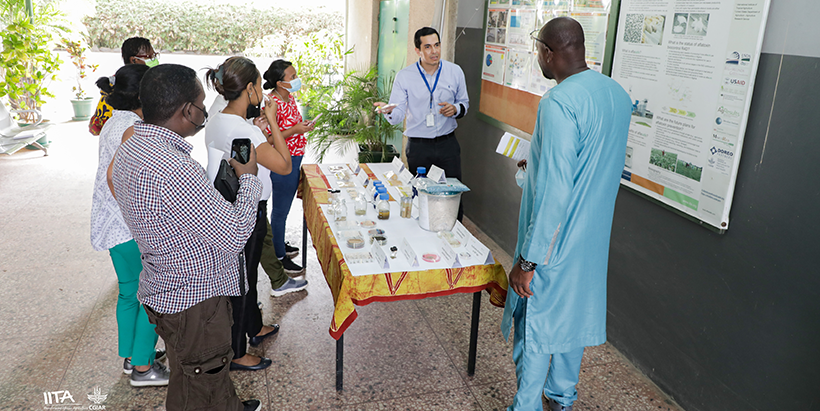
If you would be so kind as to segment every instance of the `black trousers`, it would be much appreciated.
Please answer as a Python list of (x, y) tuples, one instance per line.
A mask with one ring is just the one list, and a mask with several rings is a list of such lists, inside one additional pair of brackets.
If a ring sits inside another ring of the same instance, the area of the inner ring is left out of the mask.
[[(429, 172), (431, 165), (436, 165), (444, 170), (447, 178), (456, 178), (462, 181), (460, 151), (460, 146), (455, 136), (454, 131), (446, 135), (434, 138), (420, 138), (408, 137), (408, 141), (406, 151), (406, 155), (410, 172), (415, 174), (417, 167), (426, 167)], [(463, 204), (460, 203), (458, 213), (458, 220), (461, 221), (463, 216)]]
[(248, 288), (247, 292), (241, 296), (231, 296), (230, 300), (233, 306), (233, 324), (231, 328), (232, 342), (231, 346), (234, 352), (233, 358), (237, 359), (246, 355), (248, 338), (255, 336), (260, 332), (263, 325), (261, 312), (257, 304), (258, 294), (257, 290), (258, 274), (258, 268), (261, 256), (263, 241), (266, 235), (268, 225), (266, 216), (267, 212), (266, 201), (259, 201), (255, 227), (245, 247), (245, 259), (246, 265), (244, 269), (247, 274)]

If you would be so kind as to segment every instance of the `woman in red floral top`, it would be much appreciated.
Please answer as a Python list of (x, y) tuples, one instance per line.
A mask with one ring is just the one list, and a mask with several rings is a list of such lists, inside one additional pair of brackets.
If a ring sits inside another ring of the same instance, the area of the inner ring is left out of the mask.
[(278, 104), (277, 121), (280, 130), (284, 136), (290, 152), (293, 166), (290, 175), (281, 175), (271, 172), (271, 178), (273, 185), (273, 192), (271, 218), (271, 226), (273, 233), (273, 243), (277, 259), (281, 260), (287, 274), (296, 275), (303, 273), (304, 269), (292, 261), (287, 254), (286, 246), (284, 237), (286, 220), (298, 186), (302, 159), (305, 151), (306, 141), (304, 133), (312, 131), (314, 126), (312, 122), (304, 122), (292, 94), (299, 90), (301, 86), (301, 81), (298, 77), (295, 69), (290, 62), (280, 59), (273, 62), (263, 76), (265, 80), (264, 89), (273, 89), (270, 95)]

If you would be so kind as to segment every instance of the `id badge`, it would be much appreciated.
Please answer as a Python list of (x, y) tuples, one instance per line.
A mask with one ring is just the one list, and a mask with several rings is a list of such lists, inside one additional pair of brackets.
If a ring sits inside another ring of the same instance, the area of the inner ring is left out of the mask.
[(426, 117), (426, 125), (427, 127), (431, 127), (435, 126), (435, 117), (433, 113), (431, 111)]

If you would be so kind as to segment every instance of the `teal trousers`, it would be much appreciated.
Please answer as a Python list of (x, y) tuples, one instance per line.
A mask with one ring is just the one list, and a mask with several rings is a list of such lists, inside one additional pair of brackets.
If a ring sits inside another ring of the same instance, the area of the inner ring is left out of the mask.
[(158, 338), (154, 325), (149, 322), (147, 315), (142, 305), (137, 299), (137, 295), (140, 273), (142, 271), (141, 254), (136, 243), (133, 239), (109, 249), (112, 262), (118, 278), (119, 292), (116, 313), (118, 328), (118, 352), (121, 357), (131, 357), (131, 364), (135, 366), (152, 365), (156, 355), (155, 348)]
[(513, 316), (514, 320), (513, 359), (516, 365), (516, 373), (518, 389), (513, 401), (513, 405), (507, 408), (507, 411), (543, 411), (541, 393), (554, 400), (563, 406), (571, 406), (577, 398), (576, 386), (579, 380), (579, 376), (584, 347), (580, 347), (567, 353), (545, 354), (528, 351), (525, 345), (527, 299), (518, 299), (518, 305), (515, 309)]

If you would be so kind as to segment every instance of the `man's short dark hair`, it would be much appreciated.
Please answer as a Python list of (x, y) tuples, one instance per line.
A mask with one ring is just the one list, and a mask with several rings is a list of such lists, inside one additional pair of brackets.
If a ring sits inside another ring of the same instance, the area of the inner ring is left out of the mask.
[(415, 32), (414, 39), (415, 48), (420, 49), (421, 45), (421, 37), (430, 35), (435, 33), (439, 42), (440, 42), (440, 36), (436, 29), (429, 27), (423, 27)]
[(162, 64), (148, 70), (141, 81), (140, 90), (140, 98), (142, 105), (144, 121), (151, 124), (159, 125), (164, 123), (172, 117), (177, 110), (186, 103), (195, 101), (202, 91), (201, 85), (194, 70), (185, 66), (174, 64)]
[(133, 37), (124, 41), (121, 47), (121, 54), (125, 65), (126, 64), (133, 64), (130, 60), (132, 56), (133, 57), (139, 55), (143, 51), (148, 51), (152, 47), (150, 42), (148, 39), (141, 37)]

